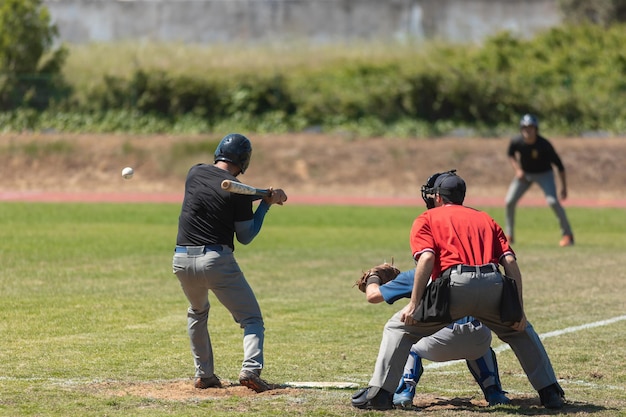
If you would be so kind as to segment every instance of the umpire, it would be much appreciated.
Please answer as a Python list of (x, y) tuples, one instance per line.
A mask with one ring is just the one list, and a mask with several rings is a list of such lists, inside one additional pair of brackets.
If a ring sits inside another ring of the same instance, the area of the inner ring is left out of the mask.
[(527, 113), (520, 119), (520, 128), (521, 134), (511, 139), (508, 150), (508, 157), (515, 172), (515, 176), (511, 183), (505, 199), (506, 203), (506, 234), (511, 244), (514, 240), (515, 211), (518, 201), (535, 181), (542, 189), (548, 204), (552, 209), (559, 220), (562, 237), (559, 242), (560, 246), (570, 246), (574, 244), (573, 234), (565, 212), (558, 199), (553, 169), (553, 165), (557, 168), (561, 182), (561, 199), (567, 199), (567, 186), (565, 168), (559, 156), (549, 141), (538, 133), (539, 125), (536, 116)]
[[(414, 220), (410, 235), (410, 246), (416, 265), (414, 284), (410, 303), (386, 322), (374, 372), (367, 389), (359, 392), (352, 397), (352, 405), (359, 408), (392, 409), (392, 394), (402, 376), (404, 363), (412, 345), (463, 316), (474, 316), (496, 333), (499, 338), (510, 345), (533, 387), (538, 391), (541, 403), (545, 408), (558, 409), (563, 407), (564, 392), (559, 385), (544, 346), (523, 312), (522, 277), (515, 256), (501, 228), (487, 213), (463, 206), (466, 190), (465, 181), (453, 172), (434, 174), (435, 179), (422, 187), (422, 195), (428, 207), (435, 207), (424, 212)], [(506, 313), (508, 304), (502, 303), (505, 288), (512, 289), (511, 305), (520, 302), (515, 314), (505, 318), (501, 313)], [(436, 278), (427, 290), (427, 284), (431, 276)], [(500, 272), (498, 263), (503, 266), (507, 278)], [(515, 281), (517, 292), (510, 282)]]

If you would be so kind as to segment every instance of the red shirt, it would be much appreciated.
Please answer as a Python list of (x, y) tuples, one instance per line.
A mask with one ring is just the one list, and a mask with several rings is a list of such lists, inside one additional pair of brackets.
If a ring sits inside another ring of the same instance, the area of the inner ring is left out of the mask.
[(434, 279), (440, 276), (443, 271), (455, 265), (462, 264), (475, 266), (490, 263), (498, 264), (501, 257), (507, 254), (515, 255), (508, 242), (502, 229), (487, 213), (463, 205), (446, 204), (448, 205), (427, 210), (415, 219), (411, 228), (410, 245), (413, 257), (416, 261), (422, 253), (429, 251), (435, 255), (435, 262), (432, 273)]

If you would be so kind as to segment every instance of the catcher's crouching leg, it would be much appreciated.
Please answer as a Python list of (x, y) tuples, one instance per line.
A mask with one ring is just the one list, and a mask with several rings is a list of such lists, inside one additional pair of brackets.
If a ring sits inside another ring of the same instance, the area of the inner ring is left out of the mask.
[(466, 360), (467, 365), (474, 378), (482, 390), (486, 400), (490, 406), (499, 405), (511, 404), (510, 398), (506, 397), (506, 392), (502, 390), (501, 382), (500, 382), (497, 362), (495, 353), (490, 347), (486, 354), (475, 360)]

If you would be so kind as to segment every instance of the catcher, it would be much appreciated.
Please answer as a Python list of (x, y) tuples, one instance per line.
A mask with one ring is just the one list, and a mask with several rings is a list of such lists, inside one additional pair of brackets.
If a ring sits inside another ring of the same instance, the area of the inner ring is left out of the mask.
[[(454, 360), (465, 359), (471, 373), (483, 392), (485, 399), (490, 406), (510, 403), (501, 386), (495, 352), (490, 347), (492, 337), (491, 330), (472, 317), (465, 317), (442, 329), (431, 336), (423, 338), (411, 348), (404, 370), (403, 375), (393, 396), (394, 407), (412, 407), (416, 386), (423, 372), (422, 358), (435, 362), (444, 362)], [(392, 304), (399, 299), (411, 297), (415, 271), (411, 270), (401, 272), (391, 264), (385, 263), (367, 270), (355, 284), (366, 296), (368, 302), (373, 303), (385, 302)], [(359, 397), (360, 391), (354, 395)]]

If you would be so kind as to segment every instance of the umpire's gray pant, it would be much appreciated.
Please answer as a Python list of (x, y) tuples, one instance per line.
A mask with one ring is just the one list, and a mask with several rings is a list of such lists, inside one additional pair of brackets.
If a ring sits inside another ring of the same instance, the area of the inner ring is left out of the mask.
[[(499, 272), (479, 274), (473, 272), (458, 274), (454, 271), (451, 275), (450, 299), (450, 313), (453, 320), (468, 316), (474, 316), (497, 334), (499, 338), (510, 345), (534, 389), (538, 390), (557, 382), (552, 366), (542, 343), (529, 322), (524, 331), (518, 332), (512, 329), (509, 323), (505, 324), (500, 321), (500, 301), (502, 289), (502, 277)], [(401, 320), (401, 312), (398, 312), (386, 323), (373, 375), (369, 383), (372, 387), (381, 387), (390, 392), (394, 392), (401, 377), (408, 353), (412, 345), (422, 338), (431, 335), (450, 323), (426, 323), (420, 322), (414, 325), (405, 325)]]

